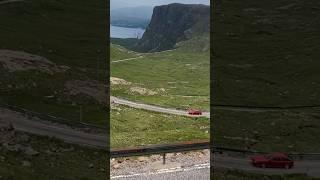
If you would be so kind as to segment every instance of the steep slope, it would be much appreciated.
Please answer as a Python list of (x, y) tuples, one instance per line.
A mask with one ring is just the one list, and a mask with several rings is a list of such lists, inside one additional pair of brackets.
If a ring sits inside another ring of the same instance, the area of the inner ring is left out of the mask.
[(136, 51), (145, 52), (153, 52), (166, 50), (171, 49), (179, 42), (190, 39), (196, 36), (202, 35), (204, 33), (208, 33), (210, 29), (209, 21), (210, 19), (210, 7), (205, 5), (198, 5), (192, 4), (190, 5), (174, 3), (174, 4), (159, 6), (155, 7), (153, 13), (151, 21), (144, 34), (141, 40), (137, 44), (135, 48)]
[(320, 81), (319, 67), (320, 63), (316, 60), (320, 58), (319, 41), (320, 36), (318, 32), (320, 25), (319, 21), (320, 3), (317, 1), (301, 1), (293, 3), (287, 0), (269, 2), (267, 7), (264, 3), (258, 3), (250, 1), (224, 3), (224, 8), (223, 15), (217, 15), (214, 26), (215, 42), (213, 46), (215, 52), (214, 54), (215, 68), (212, 72), (213, 77), (216, 81), (215, 96), (215, 104), (234, 105), (263, 106), (290, 106), (319, 105), (320, 93), (319, 95)]
[[(213, 67), (211, 71), (213, 83), (213, 100), (211, 105), (223, 105), (261, 107), (280, 107), (311, 106), (320, 104), (320, 75), (319, 70), (320, 64), (319, 60), (320, 55), (319, 46), (320, 35), (318, 31), (320, 27), (320, 2), (316, 0), (304, 0), (300, 1), (284, 0), (272, 0), (267, 2), (245, 0), (243, 1), (223, 1), (220, 13), (214, 14), (214, 42)], [(215, 118), (214, 143), (224, 146), (238, 148), (247, 148), (267, 152), (320, 152), (319, 131), (320, 123), (319, 118), (320, 108), (284, 109), (272, 112), (267, 110), (259, 112), (253, 111), (244, 111), (220, 110), (216, 108), (212, 111)]]
[[(79, 121), (79, 105), (82, 105), (83, 115), (83, 122), (105, 124), (106, 114), (105, 105), (100, 103), (89, 95), (78, 91), (85, 86), (90, 89), (90, 83), (100, 84), (99, 87), (105, 82), (105, 75), (108, 64), (107, 58), (107, 29), (108, 25), (105, 20), (108, 16), (104, 13), (108, 11), (106, 4), (98, 0), (88, 1), (84, 1), (70, 0), (66, 1), (54, 0), (50, 1), (34, 0), (29, 0), (17, 3), (13, 3), (0, 6), (0, 105), (7, 104), (43, 114), (49, 114), (53, 116), (60, 117), (68, 120)], [(92, 82), (84, 85), (83, 81)]]

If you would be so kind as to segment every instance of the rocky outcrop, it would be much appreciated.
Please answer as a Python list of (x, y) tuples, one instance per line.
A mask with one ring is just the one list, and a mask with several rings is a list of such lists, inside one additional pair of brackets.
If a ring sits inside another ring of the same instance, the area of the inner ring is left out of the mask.
[(144, 34), (142, 38), (136, 45), (135, 50), (142, 52), (153, 52), (166, 50), (171, 49), (177, 44), (175, 43), (185, 40), (190, 39), (194, 36), (210, 31), (210, 6), (202, 5), (190, 5), (174, 3), (175, 4), (171, 4), (162, 6), (158, 6), (154, 8), (153, 15), (151, 21)]

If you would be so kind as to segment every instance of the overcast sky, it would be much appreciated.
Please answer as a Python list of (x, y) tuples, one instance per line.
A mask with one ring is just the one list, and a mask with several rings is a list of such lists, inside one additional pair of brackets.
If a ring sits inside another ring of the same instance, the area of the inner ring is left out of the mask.
[(145, 6), (152, 6), (163, 5), (173, 3), (193, 4), (204, 4), (208, 5), (210, 4), (210, 0), (111, 0), (111, 9), (115, 9), (124, 7), (128, 7)]

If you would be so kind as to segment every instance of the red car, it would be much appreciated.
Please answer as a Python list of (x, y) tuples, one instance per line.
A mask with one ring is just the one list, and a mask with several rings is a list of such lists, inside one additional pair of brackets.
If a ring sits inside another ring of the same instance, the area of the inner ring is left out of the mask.
[(188, 109), (188, 114), (191, 115), (202, 115), (202, 111), (200, 110), (190, 109), (189, 111)]
[(263, 155), (259, 155), (251, 157), (252, 163), (254, 166), (259, 167), (266, 168), (264, 167), (275, 168), (284, 168), (288, 169), (293, 167), (294, 163), (294, 162), (287, 154), (283, 153), (272, 153), (274, 154)]

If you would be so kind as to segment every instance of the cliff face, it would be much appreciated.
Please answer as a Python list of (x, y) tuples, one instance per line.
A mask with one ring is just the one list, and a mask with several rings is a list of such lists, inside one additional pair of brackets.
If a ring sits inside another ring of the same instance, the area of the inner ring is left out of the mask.
[(192, 5), (178, 4), (178, 3), (155, 7), (153, 13), (151, 21), (144, 34), (142, 38), (136, 45), (136, 50), (142, 52), (151, 52), (167, 50), (173, 48), (177, 42), (178, 42), (192, 38), (194, 35), (204, 33), (210, 31), (210, 6), (202, 5)]

